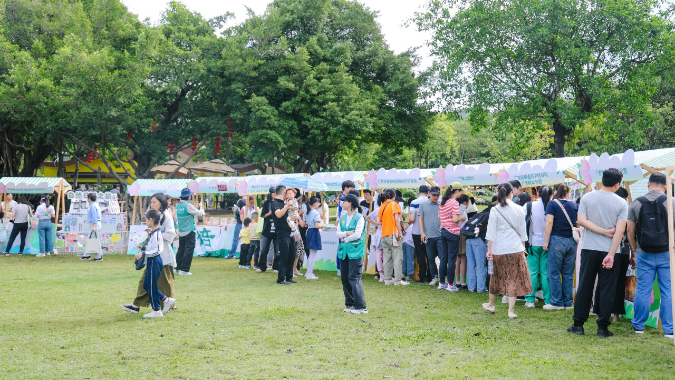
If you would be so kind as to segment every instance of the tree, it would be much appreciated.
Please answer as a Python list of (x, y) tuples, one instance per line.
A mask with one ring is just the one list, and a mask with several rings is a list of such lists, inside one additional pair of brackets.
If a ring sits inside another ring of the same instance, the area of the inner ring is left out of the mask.
[(608, 124), (603, 128), (617, 136), (628, 133), (637, 137), (648, 119), (650, 97), (654, 94), (657, 73), (673, 68), (673, 25), (668, 18), (672, 13), (672, 6), (660, 13), (661, 2), (656, 0), (528, 0), (521, 1), (472, 0), (440, 0), (428, 2), (426, 11), (414, 17), (420, 30), (430, 31), (434, 34), (430, 43), (439, 81), (436, 87), (448, 109), (456, 112), (467, 111), (472, 126), (477, 129), (489, 127), (497, 131), (517, 132), (527, 128), (537, 130), (553, 129), (554, 135), (554, 151), (557, 158), (565, 155), (565, 142), (576, 127), (588, 119), (603, 115)]
[[(427, 139), (427, 128), (432, 119), (428, 107), (419, 100), (419, 80), (413, 73), (412, 53), (396, 55), (387, 48), (375, 19), (376, 14), (358, 3), (341, 0), (278, 0), (273, 2), (262, 17), (251, 14), (246, 22), (227, 31), (225, 58), (232, 61), (223, 62), (221, 99), (230, 99), (222, 108), (229, 115), (235, 115), (236, 131), (246, 135), (251, 149), (250, 159), (270, 160), (283, 149), (286, 161), (298, 171), (314, 171), (331, 166), (339, 156), (352, 152), (361, 144), (382, 143), (399, 153), (403, 147), (421, 147)], [(238, 107), (233, 101), (246, 104), (245, 110)]]

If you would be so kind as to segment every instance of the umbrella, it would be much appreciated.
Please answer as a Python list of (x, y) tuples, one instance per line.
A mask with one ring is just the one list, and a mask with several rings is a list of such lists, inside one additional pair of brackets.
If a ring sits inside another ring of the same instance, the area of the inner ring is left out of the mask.
[(304, 176), (306, 177), (288, 177), (281, 181), (279, 185), (283, 185), (287, 187), (292, 187), (301, 189), (321, 192), (329, 190), (327, 185), (314, 179), (310, 177)]
[[(174, 172), (175, 169), (180, 166), (179, 162), (175, 160), (170, 160), (162, 165), (151, 168), (151, 172), (155, 174), (164, 174), (168, 175)], [(185, 167), (181, 167), (175, 176), (188, 176), (188, 171)]]
[(226, 164), (223, 160), (219, 159), (212, 159), (214, 160), (207, 161), (190, 167), (190, 170), (194, 171), (203, 172), (222, 174), (230, 174), (236, 171)]

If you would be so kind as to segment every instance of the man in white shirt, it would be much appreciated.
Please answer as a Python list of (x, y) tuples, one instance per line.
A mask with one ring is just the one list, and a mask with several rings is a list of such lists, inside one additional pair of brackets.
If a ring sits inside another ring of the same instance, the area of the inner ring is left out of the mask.
[[(433, 279), (428, 262), (426, 249), (421, 240), (421, 234), (418, 217), (419, 213), (419, 208), (421, 204), (428, 202), (429, 187), (425, 185), (421, 185), (418, 192), (419, 197), (410, 203), (408, 224), (412, 224), (412, 235), (415, 251), (415, 255), (419, 269), (417, 282), (429, 282)], [(435, 262), (433, 264), (435, 267)]]
[(11, 194), (6, 194), (6, 197), (4, 201), (0, 203), (2, 210), (5, 214), (4, 218), (7, 219), (11, 219), (10, 215), (9, 214), (13, 212), (13, 208), (17, 205), (17, 202), (13, 200), (13, 195)]

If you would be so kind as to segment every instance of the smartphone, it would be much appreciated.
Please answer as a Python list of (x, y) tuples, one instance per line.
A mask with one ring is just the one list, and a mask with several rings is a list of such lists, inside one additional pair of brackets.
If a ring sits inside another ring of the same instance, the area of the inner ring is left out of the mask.
[(424, 244), (427, 244), (428, 242), (428, 238), (425, 237), (424, 242)]

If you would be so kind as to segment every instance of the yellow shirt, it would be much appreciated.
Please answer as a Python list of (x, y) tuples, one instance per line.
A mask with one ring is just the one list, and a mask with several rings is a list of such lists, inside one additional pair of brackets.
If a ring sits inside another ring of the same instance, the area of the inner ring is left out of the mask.
[(245, 227), (240, 230), (239, 236), (241, 240), (241, 244), (250, 244), (251, 238), (250, 229), (246, 227)]

